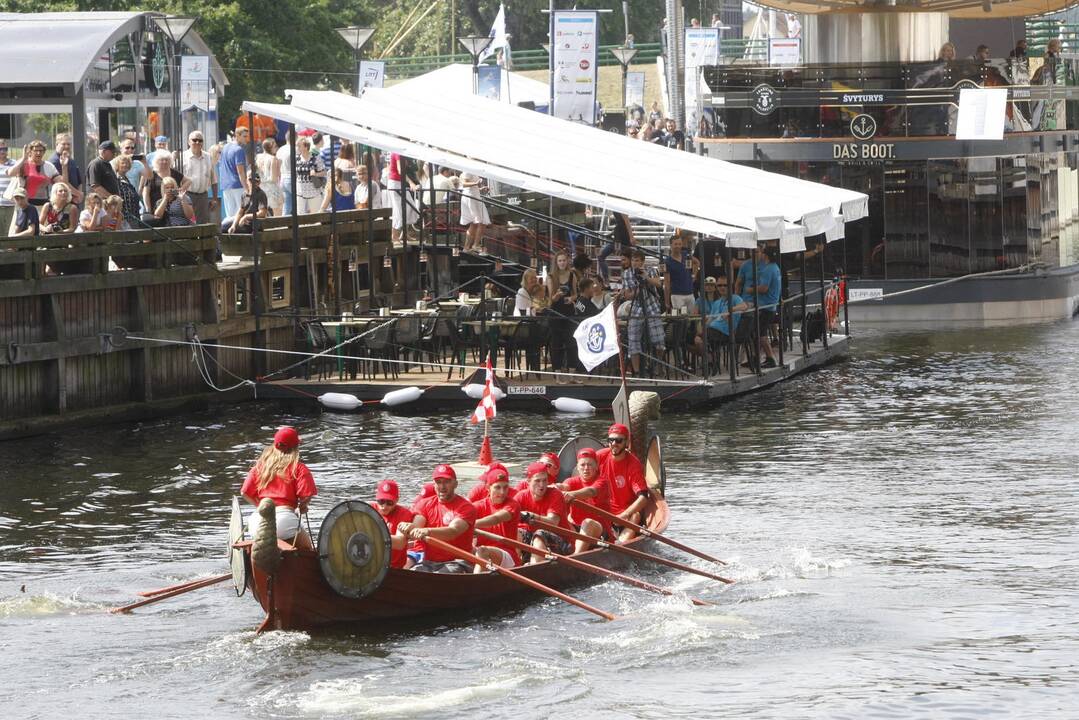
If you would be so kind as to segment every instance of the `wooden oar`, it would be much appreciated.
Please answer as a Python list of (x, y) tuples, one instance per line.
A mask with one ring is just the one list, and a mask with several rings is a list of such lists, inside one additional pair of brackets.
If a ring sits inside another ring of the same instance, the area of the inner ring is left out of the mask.
[[(187, 586), (194, 585), (202, 583), (211, 578), (202, 578), (157, 589), (148, 591), (144, 591), (137, 593), (140, 597), (152, 597), (183, 588)], [(220, 581), (231, 577), (231, 572), (220, 576), (216, 576)]]
[(109, 613), (125, 613), (140, 607), (173, 597), (191, 591), (217, 584), (231, 578), (231, 573), (209, 578), (180, 586), (176, 589), (167, 591), (150, 598), (124, 606), (110, 609)]
[[(474, 529), (476, 535), (507, 544), (520, 550), (534, 554), (539, 554), (554, 562), (560, 562), (579, 569), (613, 579), (636, 587), (667, 596), (676, 595), (673, 591), (618, 572), (582, 561), (576, 558), (557, 554), (552, 551), (541, 551), (531, 545), (490, 533), (479, 529)], [(711, 605), (714, 604), (690, 596), (693, 605)]]
[(568, 538), (585, 540), (602, 548), (611, 550), (641, 559), (647, 560), (729, 584), (734, 584), (733, 580), (681, 563), (618, 544), (600, 540), (553, 525), (538, 519), (533, 515), (526, 521), (538, 528), (550, 531)]
[(616, 524), (633, 529), (643, 536), (652, 538), (700, 558), (725, 566), (726, 562), (666, 537), (647, 528), (624, 519), (603, 509), (574, 498), (570, 502), (583, 508), (601, 515)]
[(504, 576), (581, 608), (588, 611), (609, 621), (615, 619), (614, 615), (589, 605), (579, 600), (524, 576), (483, 559), (441, 540), (427, 536), (423, 541), (456, 557), (491, 569)]

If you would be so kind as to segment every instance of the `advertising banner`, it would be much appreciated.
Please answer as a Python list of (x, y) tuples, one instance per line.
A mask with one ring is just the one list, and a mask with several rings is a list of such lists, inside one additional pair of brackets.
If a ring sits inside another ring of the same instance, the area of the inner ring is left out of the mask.
[(384, 86), (385, 72), (385, 62), (379, 61), (371, 61), (363, 60), (360, 62), (359, 77), (359, 85), (361, 92), (368, 87), (382, 88)]
[(503, 68), (497, 65), (482, 65), (477, 68), (478, 72), (476, 94), (489, 99), (500, 100), (501, 81)]
[(209, 111), (209, 56), (181, 56), (180, 81), (180, 95), (179, 102), (181, 112), (194, 108), (204, 111)]
[(626, 76), (626, 106), (630, 108), (635, 107), (644, 107), (645, 72), (628, 72)]
[(687, 138), (696, 136), (699, 120), (698, 101), (700, 92), (710, 92), (706, 86), (700, 87), (705, 81), (699, 77), (698, 67), (719, 65), (719, 50), (720, 28), (685, 28), (685, 52), (684, 75), (686, 128), (684, 130)]
[(797, 37), (792, 38), (769, 38), (769, 65), (782, 67), (791, 66), (797, 66), (801, 65), (801, 39)]
[(598, 13), (594, 11), (556, 11), (552, 21), (554, 35), (552, 45), (551, 64), (554, 99), (553, 116), (561, 118), (581, 122), (591, 125), (595, 123), (598, 70)]

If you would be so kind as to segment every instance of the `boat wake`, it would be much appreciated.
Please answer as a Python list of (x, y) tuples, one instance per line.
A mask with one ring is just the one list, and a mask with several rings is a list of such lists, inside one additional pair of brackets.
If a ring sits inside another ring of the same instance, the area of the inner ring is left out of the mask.
[(286, 708), (298, 708), (301, 714), (318, 717), (356, 716), (368, 718), (417, 717), (430, 713), (445, 713), (448, 709), (472, 703), (507, 697), (531, 678), (527, 673), (494, 678), (484, 683), (423, 693), (420, 685), (407, 695), (379, 694), (380, 689), (385, 690), (385, 686), (375, 677), (347, 678), (317, 682), (298, 696), (283, 693), (272, 701), (274, 705)]
[(17, 594), (0, 597), (0, 619), (41, 617), (57, 615), (76, 615), (102, 611), (106, 606), (99, 603), (81, 599), (76, 592), (68, 596), (62, 596), (47, 592), (35, 594), (21, 592)]

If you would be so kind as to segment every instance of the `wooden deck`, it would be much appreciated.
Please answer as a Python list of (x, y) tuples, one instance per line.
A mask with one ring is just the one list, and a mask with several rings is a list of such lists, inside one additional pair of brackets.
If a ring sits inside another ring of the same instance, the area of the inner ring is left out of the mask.
[[(393, 409), (413, 413), (448, 407), (474, 407), (477, 401), (462, 392), (462, 371), (454, 368), (451, 379), (447, 379), (448, 368), (438, 369), (412, 367), (395, 378), (380, 375), (375, 379), (339, 379), (337, 373), (323, 379), (291, 379), (263, 382), (258, 385), (258, 396), (262, 399), (292, 400), (316, 403), (318, 396), (328, 392), (352, 394), (366, 404), (360, 408), (374, 406), (387, 392), (415, 385), (425, 391), (419, 400)], [(728, 373), (705, 379), (698, 378), (672, 385), (663, 378), (655, 380), (633, 378), (628, 382), (629, 390), (645, 390), (659, 393), (664, 410), (680, 410), (700, 408), (742, 395), (762, 390), (798, 374), (844, 359), (849, 349), (848, 336), (831, 335), (827, 347), (814, 342), (805, 356), (800, 352), (786, 353), (782, 366), (755, 374), (742, 367), (733, 383)], [(556, 398), (576, 398), (590, 402), (599, 409), (609, 408), (618, 389), (618, 381), (576, 376), (573, 383), (568, 375), (530, 374), (522, 378), (514, 371), (506, 375), (499, 371), (498, 377), (506, 384), (507, 396), (499, 401), (499, 410), (514, 409), (530, 410), (549, 409)]]

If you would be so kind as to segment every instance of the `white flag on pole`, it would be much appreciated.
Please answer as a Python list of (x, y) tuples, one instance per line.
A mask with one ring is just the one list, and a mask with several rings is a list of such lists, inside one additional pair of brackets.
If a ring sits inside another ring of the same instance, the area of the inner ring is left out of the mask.
[(574, 333), (578, 348), (578, 358), (589, 372), (610, 357), (618, 353), (618, 334), (614, 303), (611, 303), (598, 315), (583, 319)]
[(490, 32), (491, 42), (485, 50), (480, 54), (478, 62), (482, 63), (489, 57), (495, 54), (496, 51), (502, 48), (506, 48), (507, 56), (509, 51), (509, 40), (506, 32), (505, 11), (504, 4), (500, 3), (500, 7), (493, 24)]

